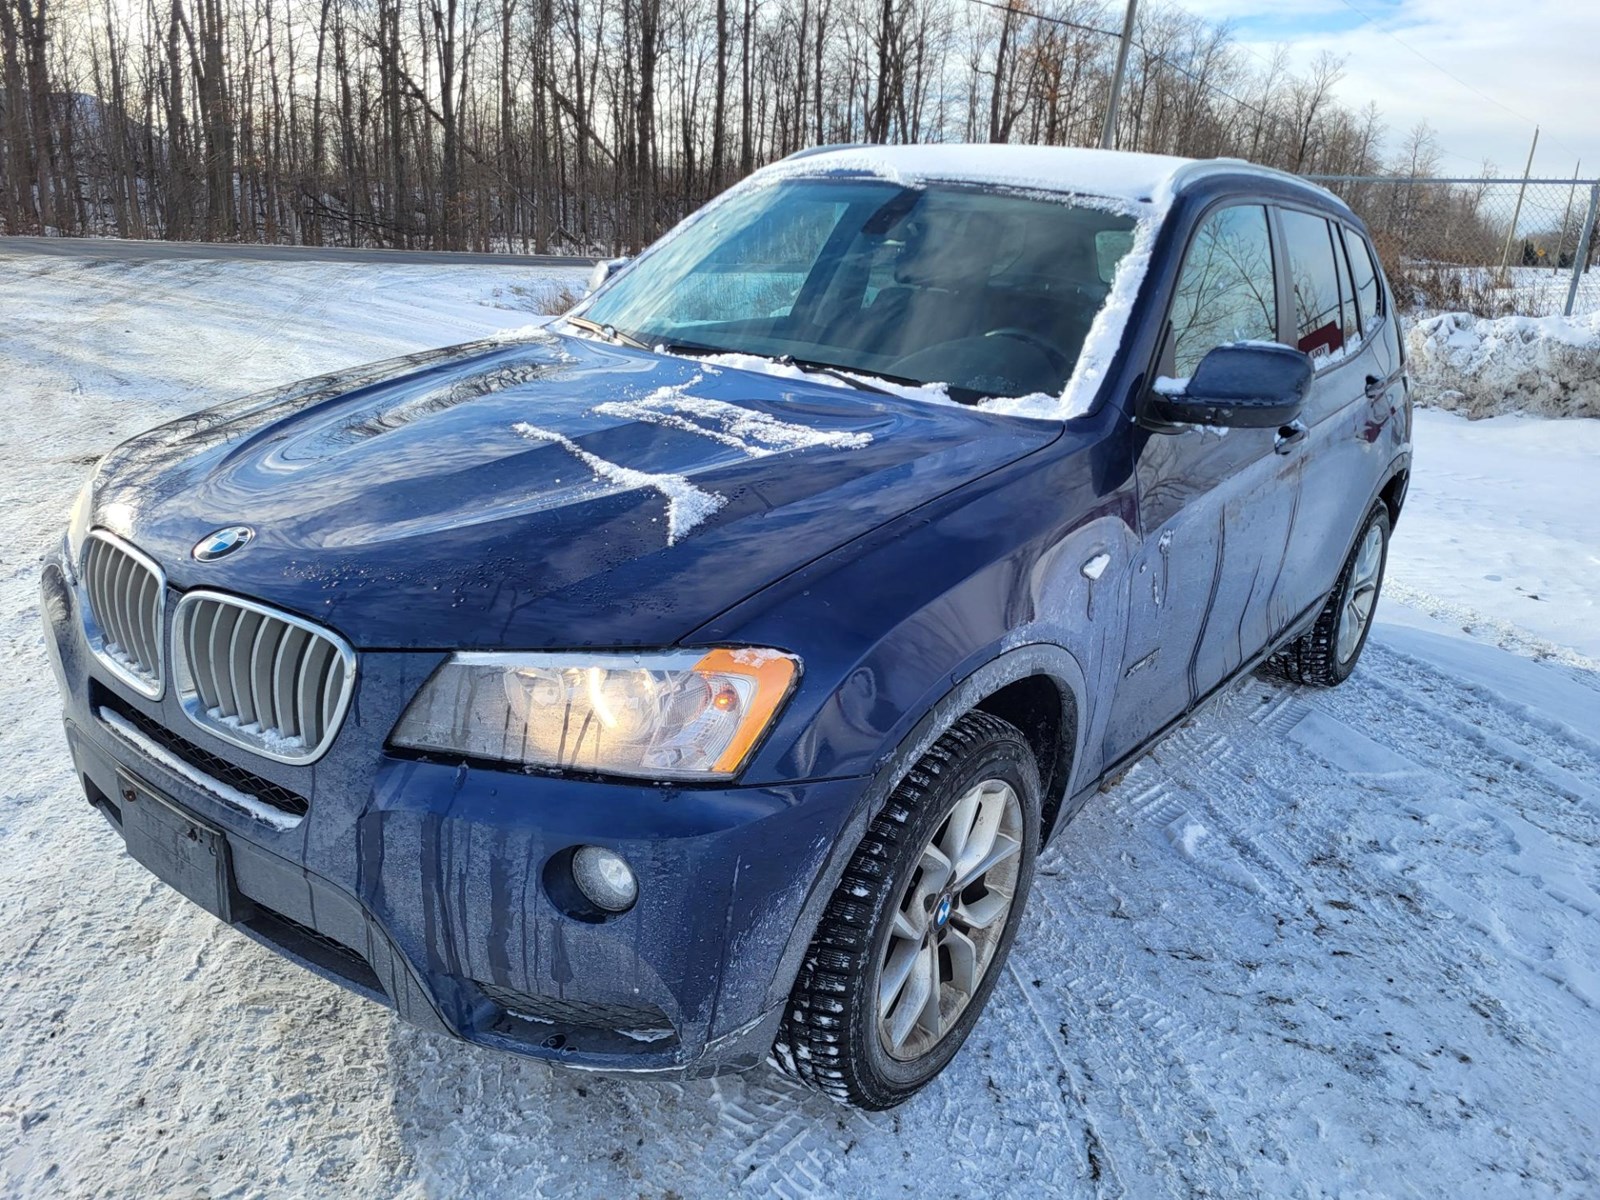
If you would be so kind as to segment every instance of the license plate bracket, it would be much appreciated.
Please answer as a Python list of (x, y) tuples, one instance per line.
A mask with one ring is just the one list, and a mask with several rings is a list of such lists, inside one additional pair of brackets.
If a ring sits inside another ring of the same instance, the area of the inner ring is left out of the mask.
[(191, 814), (130, 773), (118, 771), (118, 783), (122, 831), (128, 853), (169, 886), (226, 923), (232, 920), (232, 874), (227, 840), (220, 829)]

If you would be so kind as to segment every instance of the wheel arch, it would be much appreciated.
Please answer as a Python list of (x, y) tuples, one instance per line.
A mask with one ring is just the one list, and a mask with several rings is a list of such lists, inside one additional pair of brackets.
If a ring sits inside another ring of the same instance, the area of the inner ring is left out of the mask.
[(1409, 456), (1391, 465), (1389, 476), (1379, 492), (1379, 497), (1389, 510), (1391, 529), (1397, 524), (1409, 485), (1410, 467)]

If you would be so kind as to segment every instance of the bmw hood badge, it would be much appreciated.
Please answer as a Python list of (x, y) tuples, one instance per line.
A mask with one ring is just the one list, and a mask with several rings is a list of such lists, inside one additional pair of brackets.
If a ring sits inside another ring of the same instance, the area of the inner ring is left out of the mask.
[(239, 550), (252, 541), (255, 535), (251, 526), (237, 525), (217, 529), (199, 540), (193, 549), (192, 554), (195, 559), (202, 562), (210, 562), (227, 556)]

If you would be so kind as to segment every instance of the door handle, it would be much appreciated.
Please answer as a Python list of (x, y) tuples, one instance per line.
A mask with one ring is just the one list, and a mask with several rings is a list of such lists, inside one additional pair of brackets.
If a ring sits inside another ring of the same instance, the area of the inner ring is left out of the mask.
[(1364, 393), (1369, 400), (1376, 401), (1382, 399), (1388, 390), (1389, 385), (1388, 381), (1377, 377), (1369, 375), (1366, 379)]
[(1305, 440), (1308, 432), (1307, 427), (1303, 421), (1297, 419), (1279, 428), (1275, 437), (1274, 450), (1279, 454), (1288, 454), (1293, 447)]

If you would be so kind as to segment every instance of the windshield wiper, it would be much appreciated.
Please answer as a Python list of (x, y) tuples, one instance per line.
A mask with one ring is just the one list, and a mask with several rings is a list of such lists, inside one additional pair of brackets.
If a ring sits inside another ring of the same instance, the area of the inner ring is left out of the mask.
[(584, 317), (568, 316), (561, 319), (588, 332), (596, 334), (609, 341), (644, 350), (653, 349), (649, 344), (610, 325), (604, 325)]
[[(776, 361), (782, 364), (793, 366), (809, 374), (825, 375), (845, 383), (857, 389), (885, 395), (893, 394), (888, 389), (869, 383), (855, 375), (830, 364), (783, 355), (777, 357)], [(889, 379), (890, 377), (878, 375), (868, 372), (878, 378)]]
[[(854, 370), (815, 360), (797, 358), (787, 354), (766, 354), (745, 350), (733, 350), (691, 343), (669, 341), (661, 345), (668, 353), (690, 357), (701, 357), (725, 354), (764, 358), (778, 365), (791, 366), (809, 374), (826, 375), (859, 390), (888, 395), (894, 394), (889, 389), (877, 386), (859, 377)], [(875, 378), (912, 387), (922, 386), (920, 381), (899, 378), (875, 372), (861, 372)]]

